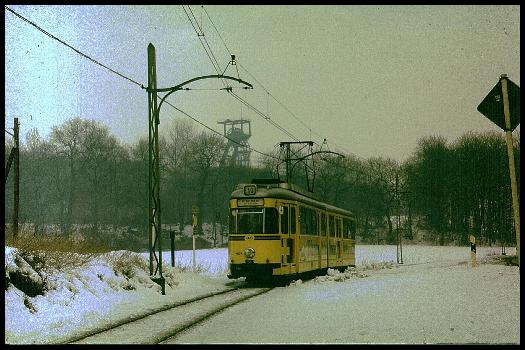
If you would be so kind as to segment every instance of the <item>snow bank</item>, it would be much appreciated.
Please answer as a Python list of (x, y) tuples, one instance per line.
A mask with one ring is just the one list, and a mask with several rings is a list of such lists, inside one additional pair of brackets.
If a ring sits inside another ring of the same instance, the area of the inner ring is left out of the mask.
[(149, 278), (149, 263), (142, 254), (125, 251), (117, 251), (104, 254), (90, 260), (85, 265), (66, 267), (59, 270), (50, 267), (32, 266), (27, 262), (32, 256), (20, 253), (16, 248), (6, 247), (5, 253), (6, 279), (17, 274), (27, 275), (34, 281), (45, 281), (42, 293), (31, 297), (25, 294), (12, 283), (6, 283), (5, 300), (5, 320), (6, 325), (5, 342), (10, 344), (23, 343), (55, 343), (94, 327), (110, 323), (133, 314), (139, 314), (158, 307), (214, 290), (225, 289), (225, 279), (220, 280), (207, 278), (189, 273), (182, 273), (181, 269), (164, 266), (164, 276), (166, 280), (166, 296), (161, 296), (161, 287)]
[[(166, 295), (161, 295), (159, 286), (149, 278), (149, 254), (118, 251), (96, 256), (87, 256), (71, 253), (58, 255), (37, 253), (22, 253), (13, 247), (5, 247), (6, 284), (5, 297), (5, 342), (11, 344), (59, 343), (93, 328), (99, 327), (173, 303), (227, 288), (232, 281), (227, 278), (228, 261), (227, 248), (196, 250), (196, 273), (192, 272), (192, 251), (175, 251), (176, 268), (170, 267), (170, 251), (163, 252), (164, 274), (166, 281)], [(319, 295), (327, 300), (338, 297), (337, 290), (347, 290), (357, 297), (367, 293), (376, 293), (386, 287), (379, 281), (371, 281), (370, 274), (388, 272), (396, 273), (410, 269), (412, 265), (423, 267), (439, 262), (443, 265), (460, 267), (467, 273), (467, 263), (470, 259), (470, 247), (458, 247), (403, 246), (404, 269), (397, 269), (396, 258), (396, 246), (360, 246), (356, 246), (356, 267), (341, 272), (329, 269), (326, 276), (319, 276), (312, 281), (304, 282), (300, 280), (290, 283), (290, 293), (306, 286), (320, 286), (327, 290)], [(42, 286), (42, 292), (30, 297), (16, 286), (11, 277), (16, 275), (23, 276), (35, 286)], [(492, 256), (500, 253), (500, 248), (478, 247), (478, 262), (480, 266)], [(502, 269), (488, 275), (484, 278), (501, 278)], [(418, 275), (404, 278), (407, 282), (419, 280)], [(515, 248), (507, 248), (507, 255), (515, 254)], [(455, 298), (446, 295), (447, 291), (443, 289), (443, 298)], [(352, 339), (369, 339), (343, 337), (341, 341)], [(439, 279), (434, 270), (428, 270)], [(455, 283), (447, 280), (442, 283)], [(478, 269), (478, 275), (484, 270)], [(490, 288), (499, 288), (490, 284)]]

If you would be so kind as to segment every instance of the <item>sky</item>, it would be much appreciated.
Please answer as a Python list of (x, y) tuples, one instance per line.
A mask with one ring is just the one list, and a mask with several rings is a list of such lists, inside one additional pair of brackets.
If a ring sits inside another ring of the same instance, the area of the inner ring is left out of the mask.
[[(326, 138), (329, 150), (366, 158), (379, 156), (403, 162), (413, 153), (420, 138), (438, 134), (451, 142), (467, 132), (502, 131), (475, 109), (504, 73), (520, 86), (520, 6), (467, 6), (305, 5), (279, 6), (274, 5), (198, 6), (130, 6), (9, 5), (11, 9), (90, 57), (140, 84), (147, 85), (147, 45), (152, 42), (156, 49), (157, 86), (161, 88), (173, 86), (198, 76), (218, 74), (209, 57), (215, 57), (221, 72), (251, 83), (254, 90), (235, 89), (241, 85), (232, 82), (233, 91), (257, 109), (257, 113), (220, 88), (225, 87), (216, 79), (206, 79), (186, 86), (197, 90), (175, 92), (166, 100), (221, 134), (220, 120), (250, 119), (252, 134), (248, 144), (256, 150), (268, 154), (281, 141), (312, 140), (321, 145)], [(52, 127), (78, 116), (103, 122), (119, 140), (128, 144), (148, 135), (148, 94), (139, 86), (92, 62), (5, 10), (5, 128), (13, 128), (13, 117), (19, 117), (22, 136), (31, 128), (37, 128), (41, 136), (47, 137)], [(165, 103), (160, 111), (160, 132), (164, 133), (175, 120), (191, 120)], [(204, 34), (199, 38), (188, 18), (193, 14)], [(227, 65), (235, 54), (237, 66)], [(206, 129), (192, 121), (198, 131)], [(212, 55), (207, 54), (204, 47), (211, 48)]]

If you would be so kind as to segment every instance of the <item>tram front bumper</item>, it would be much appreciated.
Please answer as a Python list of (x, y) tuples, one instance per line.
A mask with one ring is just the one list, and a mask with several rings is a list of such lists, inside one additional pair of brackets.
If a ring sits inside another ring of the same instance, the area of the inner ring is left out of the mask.
[(272, 263), (258, 264), (246, 259), (246, 262), (241, 264), (230, 264), (230, 274), (226, 275), (231, 279), (234, 279), (242, 277), (250, 277), (254, 278), (266, 276), (271, 276), (273, 273), (273, 269), (281, 267), (279, 263)]

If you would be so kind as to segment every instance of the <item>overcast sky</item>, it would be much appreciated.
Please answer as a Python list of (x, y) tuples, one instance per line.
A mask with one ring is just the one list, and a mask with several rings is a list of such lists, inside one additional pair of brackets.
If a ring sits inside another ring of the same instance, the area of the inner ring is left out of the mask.
[[(330, 149), (363, 157), (381, 156), (403, 161), (411, 155), (421, 137), (439, 134), (451, 142), (468, 131), (501, 130), (475, 109), (498, 81), (501, 74), (507, 74), (512, 81), (520, 86), (520, 6), (204, 6), (228, 48), (223, 43), (202, 7), (194, 4), (191, 8), (221, 69), (225, 69), (230, 59), (230, 52), (237, 57), (240, 78), (253, 84), (254, 90), (233, 90), (240, 96), (300, 140), (312, 139), (320, 144), (326, 137)], [(128, 143), (148, 134), (148, 102), (145, 90), (86, 59), (5, 10), (5, 128), (13, 127), (13, 116), (19, 117), (23, 134), (30, 128), (37, 128), (45, 138), (52, 127), (77, 116), (102, 122), (121, 140)], [(217, 74), (183, 8), (179, 5), (159, 6), (55, 6), (11, 5), (12, 9), (72, 46), (107, 66), (140, 83), (147, 85), (147, 47), (150, 42), (156, 46), (158, 87), (169, 87), (198, 76)], [(167, 100), (222, 134), (222, 126), (216, 123), (226, 119), (249, 119), (252, 123), (251, 147), (269, 153), (279, 141), (291, 141), (290, 137), (221, 89), (220, 81), (213, 79), (188, 85), (193, 88), (211, 89), (175, 92)], [(161, 130), (172, 120), (189, 118), (165, 104), (160, 111)], [(225, 74), (237, 77), (235, 67), (229, 66)], [(276, 102), (265, 89), (280, 102)]]

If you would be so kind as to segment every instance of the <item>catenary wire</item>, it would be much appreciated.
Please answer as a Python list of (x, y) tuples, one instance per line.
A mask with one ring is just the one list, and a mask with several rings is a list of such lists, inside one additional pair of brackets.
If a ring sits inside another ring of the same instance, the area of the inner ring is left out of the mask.
[[(230, 141), (244, 147), (246, 146), (232, 139), (225, 135), (224, 135), (205, 124), (181, 109), (175, 106), (169, 102), (165, 100), (165, 103), (169, 105), (173, 108), (186, 116), (214, 133), (223, 137)], [(277, 157), (262, 152), (250, 146), (246, 147), (251, 150), (264, 156), (276, 159), (278, 159)]]
[[(220, 71), (218, 67), (219, 66), (216, 58), (201, 28), (198, 24), (198, 22), (193, 13), (190, 6), (188, 4), (189, 11), (190, 11), (195, 22), (199, 30), (195, 26), (189, 14), (183, 6), (183, 10), (184, 10), (192, 26), (200, 40), (202, 45), (205, 50), (207, 55), (218, 74), (220, 75)], [(298, 142), (298, 138), (274, 121), (268, 116), (266, 115), (257, 108), (238, 95), (233, 93), (229, 93), (242, 103), (247, 106), (254, 111), (264, 119), (290, 137)], [(201, 39), (202, 36), (207, 45), (208, 49), (205, 46)], [(211, 56), (207, 53), (209, 49)]]
[[(265, 90), (270, 97), (271, 97), (298, 121), (312, 133), (313, 133), (322, 139), (327, 139), (321, 135), (310, 127), (293, 113), (286, 105), (280, 101), (272, 94), (266, 88), (251, 72), (249, 72), (247, 68), (242, 65), (242, 63), (237, 60), (237, 64), (251, 77)], [(202, 7), (212, 25), (224, 46), (230, 55), (232, 55), (232, 53), (209, 14), (203, 5), (200, 7)], [(348, 153), (344, 148), (332, 141), (331, 142), (332, 144), (343, 150)], [(317, 142), (313, 141), (318, 145), (321, 146)]]
[(102, 67), (123, 78), (131, 82), (136, 85), (140, 86), (143, 89), (145, 89), (144, 85), (139, 83), (138, 82), (111, 68), (103, 64), (70, 45), (66, 43), (66, 42), (51, 34), (33, 22), (19, 14), (7, 6), (5, 8), (19, 18), (33, 26), (38, 30), (53, 39), (59, 42), (67, 47), (71, 49), (80, 55), (88, 59), (94, 63)]

